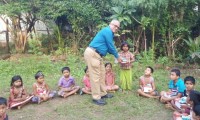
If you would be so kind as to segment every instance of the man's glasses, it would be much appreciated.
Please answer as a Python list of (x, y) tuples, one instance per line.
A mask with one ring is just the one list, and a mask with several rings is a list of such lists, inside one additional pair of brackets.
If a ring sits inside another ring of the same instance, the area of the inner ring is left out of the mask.
[(114, 26), (119, 29), (120, 27), (114, 24), (111, 24)]

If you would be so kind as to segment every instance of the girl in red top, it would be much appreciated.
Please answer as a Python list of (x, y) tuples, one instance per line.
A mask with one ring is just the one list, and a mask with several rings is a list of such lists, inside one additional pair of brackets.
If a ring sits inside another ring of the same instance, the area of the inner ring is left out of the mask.
[(33, 96), (29, 96), (26, 91), (23, 85), (23, 82), (21, 76), (17, 75), (15, 76), (13, 76), (11, 82), (10, 86), (11, 86), (10, 90), (9, 103), (9, 108), (17, 108), (19, 109), (24, 105), (30, 101)]
[(110, 63), (106, 63), (105, 65), (106, 73), (105, 80), (106, 78), (105, 82), (107, 91), (109, 92), (110, 91), (115, 91), (119, 89), (119, 86), (115, 85), (115, 74), (112, 69), (112, 64)]

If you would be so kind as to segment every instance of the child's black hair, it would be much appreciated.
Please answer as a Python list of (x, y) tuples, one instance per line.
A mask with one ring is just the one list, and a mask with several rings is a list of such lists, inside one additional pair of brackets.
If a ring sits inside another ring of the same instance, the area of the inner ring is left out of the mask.
[(66, 70), (70, 72), (70, 68), (68, 67), (63, 67), (61, 70), (63, 74), (63, 70), (64, 71)]
[(126, 45), (127, 45), (129, 51), (130, 47), (130, 45), (126, 42), (122, 42), (121, 46), (120, 47), (120, 48), (123, 52), (123, 46)]
[(152, 74), (154, 72), (154, 70), (151, 66), (147, 66), (147, 69), (148, 67), (151, 71)]
[(0, 105), (6, 105), (7, 107), (7, 99), (6, 98), (0, 97)]
[(108, 63), (105, 63), (105, 67), (108, 65), (110, 65), (112, 69), (112, 64), (110, 62), (106, 62)]
[(180, 73), (181, 74), (179, 69), (175, 69), (177, 68), (173, 69), (170, 71), (176, 73), (176, 75), (180, 77)]
[(189, 93), (190, 102), (191, 101), (193, 101), (193, 109), (196, 115), (200, 115), (200, 92), (193, 90)]
[(85, 74), (87, 72), (88, 68), (88, 66), (86, 66), (84, 70)]
[(21, 82), (21, 86), (23, 86), (23, 82), (21, 76), (20, 75), (16, 75), (12, 77), (10, 86), (13, 86), (13, 83), (18, 80), (22, 81)]
[(42, 76), (44, 77), (44, 73), (43, 75), (42, 71), (38, 71), (35, 75), (35, 79), (37, 79)]
[(186, 78), (185, 76), (184, 83), (186, 83), (186, 81), (190, 81), (191, 83), (195, 85), (195, 78), (192, 76), (187, 76)]
[(196, 115), (199, 116), (200, 116), (200, 105), (195, 105), (197, 106), (193, 106), (195, 107), (193, 108)]

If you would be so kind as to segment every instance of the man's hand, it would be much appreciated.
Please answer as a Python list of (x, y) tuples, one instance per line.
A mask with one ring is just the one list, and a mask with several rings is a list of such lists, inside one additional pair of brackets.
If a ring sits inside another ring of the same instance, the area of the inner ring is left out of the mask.
[(120, 57), (116, 60), (120, 63), (122, 62), (122, 59)]

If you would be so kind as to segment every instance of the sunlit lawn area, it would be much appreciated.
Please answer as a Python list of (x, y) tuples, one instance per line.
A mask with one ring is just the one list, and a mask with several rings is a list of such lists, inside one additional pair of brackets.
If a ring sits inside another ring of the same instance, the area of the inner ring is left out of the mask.
[[(125, 93), (118, 91), (114, 94), (114, 98), (106, 100), (108, 104), (104, 106), (100, 106), (94, 105), (91, 101), (91, 96), (87, 95), (81, 95), (77, 94), (65, 99), (63, 98), (57, 97), (47, 102), (39, 104), (30, 104), (25, 106), (19, 110), (8, 110), (8, 113), (10, 120), (71, 120), (135, 120), (171, 120), (172, 115), (172, 111), (165, 108), (163, 104), (159, 103), (157, 99), (149, 99), (141, 97), (136, 94), (136, 90), (138, 89), (138, 79), (143, 73), (145, 66), (136, 62), (133, 67), (133, 88), (131, 92)], [(13, 75), (21, 75), (24, 83), (25, 88), (26, 88), (30, 94), (32, 91), (32, 84), (35, 82), (34, 75), (38, 70), (42, 70), (45, 76), (45, 80), (48, 84), (52, 90), (57, 90), (57, 82), (61, 75), (61, 68), (68, 65), (71, 69), (71, 75), (76, 78), (76, 85), (83, 86), (82, 82), (82, 78), (84, 74), (84, 69), (85, 65), (82, 57), (73, 55), (67, 56), (66, 61), (60, 61), (52, 62), (49, 56), (22, 55), (13, 55), (10, 60), (0, 61), (0, 96), (8, 98), (9, 94), (10, 81)], [(167, 90), (167, 85), (169, 78), (169, 70), (161, 69), (155, 69), (155, 73), (153, 74), (158, 91)], [(197, 69), (195, 70), (181, 70), (182, 74), (181, 77), (183, 78), (188, 75), (193, 75), (197, 80), (196, 90), (200, 90), (200, 83), (198, 82), (200, 75), (199, 76), (200, 70)], [(113, 68), (116, 73), (118, 78), (119, 69), (118, 65), (113, 63), (114, 59), (111, 57), (107, 57), (106, 61), (110, 60), (113, 64)], [(117, 79), (116, 83), (119, 84), (119, 79)]]

